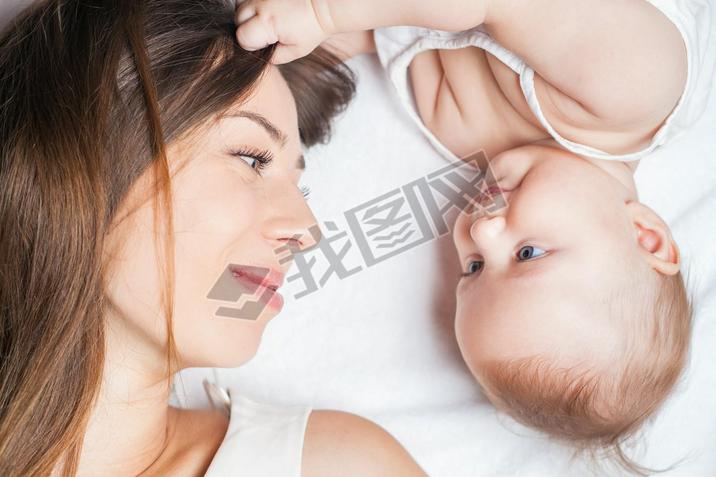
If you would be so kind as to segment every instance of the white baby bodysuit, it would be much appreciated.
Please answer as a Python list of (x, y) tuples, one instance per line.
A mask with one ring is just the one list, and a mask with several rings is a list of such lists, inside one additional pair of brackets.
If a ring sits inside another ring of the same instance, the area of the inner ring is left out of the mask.
[(451, 32), (408, 26), (387, 27), (376, 29), (374, 35), (378, 56), (408, 113), (440, 153), (450, 160), (458, 160), (425, 126), (419, 116), (408, 78), (408, 67), (415, 56), (422, 51), (437, 49), (456, 49), (472, 46), (484, 49), (504, 63), (519, 75), (520, 85), (529, 107), (549, 134), (564, 148), (582, 156), (600, 159), (627, 161), (637, 160), (669, 141), (677, 137), (690, 127), (703, 113), (712, 85), (716, 52), (706, 50), (715, 48), (714, 41), (710, 36), (712, 14), (709, 0), (647, 0), (662, 11), (679, 29), (686, 47), (688, 68), (685, 90), (673, 111), (653, 137), (649, 145), (640, 151), (619, 155), (611, 154), (589, 146), (570, 141), (560, 135), (545, 118), (535, 92), (534, 81), (534, 71), (518, 56), (498, 43), (479, 26), (462, 32)]

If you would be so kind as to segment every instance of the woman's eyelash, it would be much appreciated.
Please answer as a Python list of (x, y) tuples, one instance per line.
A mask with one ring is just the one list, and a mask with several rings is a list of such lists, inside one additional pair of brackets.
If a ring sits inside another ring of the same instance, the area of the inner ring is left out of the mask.
[[(230, 152), (231, 155), (237, 157), (250, 157), (256, 161), (255, 166), (251, 167), (259, 172), (266, 168), (273, 160), (273, 156), (269, 151), (252, 148), (246, 148), (233, 151)], [(310, 188), (303, 186), (299, 188), (306, 199), (310, 194)]]
[(250, 157), (256, 161), (255, 166), (251, 167), (257, 171), (261, 171), (267, 167), (273, 160), (273, 155), (269, 151), (253, 148), (245, 148), (243, 149), (236, 150), (229, 153), (233, 156), (238, 157)]

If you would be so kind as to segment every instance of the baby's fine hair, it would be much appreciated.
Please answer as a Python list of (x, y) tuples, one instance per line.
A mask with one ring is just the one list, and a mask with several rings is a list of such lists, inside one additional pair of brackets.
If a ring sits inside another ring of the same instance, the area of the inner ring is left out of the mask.
[(624, 453), (624, 446), (663, 403), (674, 387), (687, 362), (692, 320), (692, 308), (681, 273), (669, 276), (656, 273), (651, 287), (638, 283), (619, 296), (615, 309), (621, 311), (615, 318), (624, 321), (627, 335), (619, 355), (612, 360), (609, 370), (590, 369), (582, 365), (566, 368), (557, 367), (549, 359), (538, 356), (485, 363), (481, 369), (482, 383), (493, 404), (523, 424), (538, 429), (557, 439), (567, 441), (578, 450), (593, 455), (605, 455), (622, 468), (637, 475), (646, 475), (655, 471), (638, 465)]

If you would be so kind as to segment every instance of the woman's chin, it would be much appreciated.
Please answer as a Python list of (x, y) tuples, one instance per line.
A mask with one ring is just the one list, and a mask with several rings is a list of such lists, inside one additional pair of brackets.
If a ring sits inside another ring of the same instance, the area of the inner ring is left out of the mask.
[(198, 343), (194, 340), (190, 344), (191, 353), (187, 354), (181, 353), (180, 345), (180, 354), (183, 358), (185, 368), (202, 367), (235, 368), (243, 365), (250, 361), (257, 353), (262, 340), (264, 328), (263, 323), (254, 323), (252, 329), (248, 330), (242, 327), (234, 331), (223, 327), (209, 340), (205, 335), (202, 339), (203, 343)]

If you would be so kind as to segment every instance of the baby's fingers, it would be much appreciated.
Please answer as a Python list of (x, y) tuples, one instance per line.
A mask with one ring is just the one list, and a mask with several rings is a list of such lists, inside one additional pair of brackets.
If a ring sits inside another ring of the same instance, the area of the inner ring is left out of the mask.
[[(246, 21), (239, 24), (236, 34), (237, 40), (242, 48), (249, 51), (259, 50), (277, 42), (278, 42), (278, 37), (272, 26), (263, 21), (262, 17), (253, 15)], [(239, 15), (244, 11), (240, 10)]]
[(246, 50), (256, 51), (277, 43), (276, 49), (271, 61), (275, 64), (287, 63), (308, 54), (325, 39), (325, 33), (322, 28), (311, 5), (312, 0), (246, 0), (237, 5), (236, 12), (236, 18), (237, 28), (236, 35), (239, 45)]
[(256, 15), (257, 11), (255, 5), (255, 3), (251, 0), (238, 0), (235, 11), (237, 26), (245, 22)]

